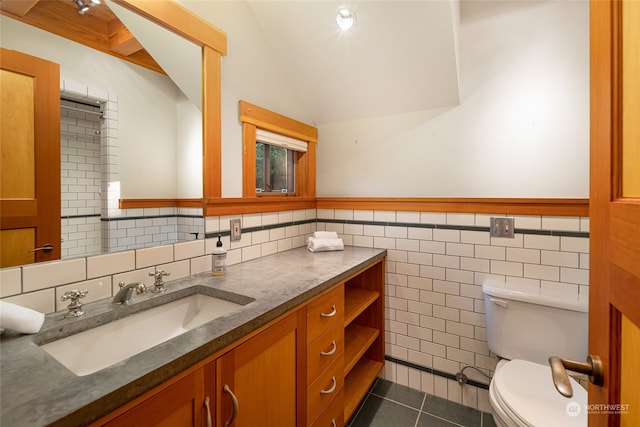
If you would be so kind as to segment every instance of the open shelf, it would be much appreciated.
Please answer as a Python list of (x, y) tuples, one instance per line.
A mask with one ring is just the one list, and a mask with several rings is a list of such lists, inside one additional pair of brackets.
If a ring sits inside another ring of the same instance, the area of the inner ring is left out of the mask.
[(380, 292), (345, 286), (345, 311), (344, 324), (346, 328), (352, 321), (380, 297)]
[[(340, 399), (337, 409), (344, 412), (344, 422), (348, 421), (365, 397), (384, 365), (384, 325), (385, 259), (383, 258), (365, 268), (356, 272), (342, 283), (336, 295), (340, 297), (338, 312), (343, 311), (343, 318), (336, 317), (337, 327), (331, 325), (331, 334), (340, 333), (337, 347), (342, 349), (337, 376), (344, 382), (341, 393), (333, 399)], [(332, 403), (326, 403), (323, 407), (308, 414), (308, 421), (314, 421), (314, 426), (318, 423), (333, 419), (338, 420), (342, 418), (342, 413), (336, 414), (331, 408)], [(312, 363), (312, 356), (308, 352), (307, 363)], [(307, 365), (307, 372), (315, 372)], [(313, 319), (318, 316), (314, 314), (307, 318)], [(307, 333), (312, 329), (308, 322)], [(325, 303), (330, 308), (332, 303)], [(315, 347), (312, 354), (317, 354)], [(313, 334), (314, 339), (319, 334)]]
[(344, 418), (346, 423), (355, 411), (377, 376), (384, 363), (371, 360), (366, 358), (361, 358), (345, 379), (345, 395)]
[(362, 357), (379, 335), (380, 331), (378, 329), (352, 323), (345, 330), (344, 376), (347, 376), (358, 361)]

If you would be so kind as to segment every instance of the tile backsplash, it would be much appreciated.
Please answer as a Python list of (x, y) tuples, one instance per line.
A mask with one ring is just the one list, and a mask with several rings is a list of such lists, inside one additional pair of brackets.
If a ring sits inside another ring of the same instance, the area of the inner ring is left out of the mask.
[[(383, 375), (387, 379), (479, 409), (490, 411), (487, 387), (469, 385), (461, 386), (451, 377), (464, 366), (474, 366), (490, 377), (498, 360), (487, 348), (482, 283), (488, 279), (506, 283), (515, 288), (553, 289), (576, 293), (589, 293), (589, 218), (580, 217), (515, 216), (515, 238), (490, 238), (489, 233), (489, 217), (501, 215), (418, 212), (311, 209), (291, 211), (212, 217), (205, 218), (206, 237), (185, 242), (0, 270), (0, 298), (47, 313), (64, 309), (66, 304), (58, 300), (69, 289), (90, 289), (84, 302), (111, 297), (121, 282), (141, 281), (152, 284), (149, 272), (162, 269), (171, 273), (167, 281), (212, 270), (211, 253), (220, 234), (228, 253), (226, 262), (230, 265), (305, 245), (307, 236), (318, 230), (336, 231), (347, 245), (382, 248), (388, 251), (386, 271), (386, 362)], [(241, 241), (229, 242), (229, 219), (242, 219), (242, 236)], [(489, 378), (468, 368), (464, 374), (481, 385), (488, 384)]]
[(133, 249), (99, 255), (0, 269), (0, 298), (45, 313), (49, 313), (65, 309), (67, 303), (60, 303), (60, 297), (67, 291), (73, 289), (88, 289), (90, 293), (81, 301), (85, 303), (113, 296), (117, 291), (119, 282), (143, 281), (148, 286), (154, 281), (147, 273), (163, 269), (171, 274), (166, 281), (210, 271), (212, 267), (212, 251), (217, 241), (217, 235), (221, 233), (223, 244), (228, 249), (227, 264), (231, 265), (270, 254), (305, 245), (307, 236), (315, 230), (315, 209), (247, 215), (242, 216), (243, 222), (242, 240), (231, 243), (229, 237), (229, 217), (206, 217), (207, 239), (201, 231), (198, 239), (179, 243)]

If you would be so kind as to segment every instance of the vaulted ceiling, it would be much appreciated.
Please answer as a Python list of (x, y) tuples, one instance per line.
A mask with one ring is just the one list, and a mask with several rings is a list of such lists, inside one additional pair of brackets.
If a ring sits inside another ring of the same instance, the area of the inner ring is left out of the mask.
[[(291, 1), (246, 0), (247, 5), (282, 71), (316, 125), (333, 122), (404, 113), (459, 104), (457, 34), (459, 21), (458, 0), (386, 1), (351, 1), (339, 2), (332, 0)], [(84, 15), (78, 14), (76, 5), (70, 0), (3, 0), (0, 4), (0, 12), (16, 19), (113, 55), (164, 73), (158, 64), (105, 4), (93, 8)], [(336, 24), (336, 13), (340, 5), (348, 5), (357, 15), (356, 26), (351, 30), (341, 33)], [(213, 1), (198, 1), (198, 9), (205, 10)]]
[[(459, 17), (457, 0), (389, 1), (279, 1), (247, 0), (248, 5), (288, 80), (306, 105), (317, 124), (410, 112), (439, 107), (459, 104), (457, 49), (457, 28)], [(347, 5), (357, 14), (356, 25), (352, 30), (341, 32), (336, 23), (337, 10), (342, 5)]]

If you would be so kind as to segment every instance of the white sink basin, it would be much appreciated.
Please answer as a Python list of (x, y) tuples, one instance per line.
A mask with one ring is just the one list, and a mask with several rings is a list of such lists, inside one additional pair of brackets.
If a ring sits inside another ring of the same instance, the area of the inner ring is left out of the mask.
[(87, 375), (103, 369), (210, 321), (233, 311), (243, 305), (202, 294), (195, 294), (178, 300), (152, 308), (83, 332), (41, 345), (43, 349), (75, 374), (79, 376)]

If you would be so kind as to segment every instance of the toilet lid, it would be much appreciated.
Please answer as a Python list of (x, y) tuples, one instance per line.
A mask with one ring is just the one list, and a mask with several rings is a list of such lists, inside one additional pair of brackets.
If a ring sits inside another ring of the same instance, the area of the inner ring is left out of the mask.
[(573, 393), (573, 398), (567, 398), (561, 395), (555, 388), (553, 384), (550, 367), (527, 361), (515, 359), (508, 362), (495, 372), (493, 380), (500, 403), (508, 408), (510, 413), (518, 417), (519, 421), (526, 425), (538, 427), (551, 426), (582, 427), (587, 426), (587, 415), (586, 411), (587, 393), (583, 387), (570, 377)]

